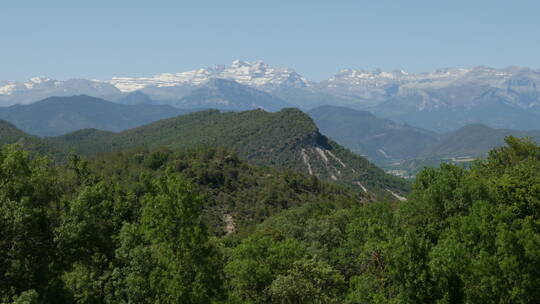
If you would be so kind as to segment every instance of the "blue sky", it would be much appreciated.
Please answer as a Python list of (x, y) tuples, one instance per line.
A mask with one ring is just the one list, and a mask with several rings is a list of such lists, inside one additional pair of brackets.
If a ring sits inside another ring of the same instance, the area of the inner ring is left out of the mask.
[(158, 1), (116, 0), (112, 1), (42, 0), (38, 1), (3, 1), (0, 5), (0, 80), (25, 80), (33, 76), (46, 76), (57, 79), (80, 78), (107, 79), (113, 76), (148, 76), (162, 72), (179, 72), (221, 63), (226, 64), (237, 58), (248, 60), (261, 59), (272, 65), (292, 67), (311, 80), (324, 79), (347, 67), (356, 68), (393, 70), (399, 68), (413, 72), (427, 71), (439, 67), (465, 67), (483, 65), (498, 67), (516, 65), (540, 68), (540, 1), (318, 1), (234, 1)]

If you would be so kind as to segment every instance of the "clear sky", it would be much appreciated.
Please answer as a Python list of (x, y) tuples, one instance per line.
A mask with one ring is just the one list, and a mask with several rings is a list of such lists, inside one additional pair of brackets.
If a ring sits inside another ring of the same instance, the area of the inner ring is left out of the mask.
[(187, 1), (87, 0), (7, 1), (0, 2), (0, 80), (25, 80), (34, 76), (46, 76), (57, 79), (80, 78), (107, 79), (113, 76), (149, 76), (163, 72), (178, 72), (219, 64), (228, 64), (237, 57), (246, 60), (261, 59), (272, 65), (292, 67), (309, 79), (316, 80), (326, 79), (344, 67), (391, 70), (400, 68), (412, 72), (419, 72), (441, 67), (467, 67), (481, 65), (500, 67), (516, 65), (540, 68), (540, 1), (460, 1), (413, 1), (361, 1), (317, 0), (259, 1), (255, 0)]

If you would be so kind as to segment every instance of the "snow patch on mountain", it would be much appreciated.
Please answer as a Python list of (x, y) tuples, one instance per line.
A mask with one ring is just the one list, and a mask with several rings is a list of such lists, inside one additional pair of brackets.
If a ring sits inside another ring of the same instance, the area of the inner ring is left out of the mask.
[(500, 69), (481, 66), (472, 68), (441, 68), (430, 72), (418, 73), (408, 73), (402, 70), (397, 70), (390, 72), (385, 72), (381, 70), (369, 71), (357, 69), (344, 69), (326, 81), (321, 83), (329, 88), (342, 87), (373, 88), (387, 85), (396, 84), (411, 88), (438, 88), (456, 85), (469, 84), (490, 86), (500, 88), (505, 88), (510, 80), (515, 77), (521, 77), (525, 75), (536, 83), (540, 83), (540, 71), (536, 71), (531, 69), (518, 67), (511, 67)]
[(310, 85), (310, 82), (290, 68), (277, 68), (269, 66), (262, 61), (255, 61), (251, 62), (239, 60), (234, 60), (229, 67), (222, 65), (217, 65), (209, 68), (177, 73), (165, 73), (146, 78), (115, 77), (109, 82), (123, 92), (130, 92), (151, 86), (158, 87), (165, 87), (185, 85), (196, 86), (200, 85), (212, 78), (220, 78), (233, 80), (239, 83), (264, 90), (276, 90), (281, 88), (298, 87), (305, 87)]
[(0, 94), (5, 95), (10, 95), (17, 89), (17, 85), (16, 83), (4, 82), (2, 83), (0, 83)]

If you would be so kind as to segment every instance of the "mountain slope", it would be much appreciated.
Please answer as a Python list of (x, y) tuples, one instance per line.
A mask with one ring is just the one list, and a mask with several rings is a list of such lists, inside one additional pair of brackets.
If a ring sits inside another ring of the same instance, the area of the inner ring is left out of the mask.
[(291, 104), (304, 110), (308, 110), (325, 105), (331, 105), (349, 107), (358, 105), (358, 100), (357, 98), (344, 95), (340, 95), (313, 87), (305, 87), (303, 88), (289, 88), (278, 91), (272, 91), (272, 93)]
[[(469, 87), (455, 87), (428, 93), (424, 96), (401, 96), (393, 97), (375, 106), (366, 108), (377, 115), (410, 124), (419, 127), (443, 133), (452, 131), (469, 124), (481, 123), (494, 128), (502, 128), (523, 130), (540, 129), (540, 117), (528, 107), (523, 108), (511, 103), (507, 98), (500, 95), (494, 90), (483, 88), (489, 92), (477, 92), (479, 88), (473, 88)], [(467, 94), (469, 91), (468, 104), (456, 104), (446, 100), (449, 96), (454, 96), (458, 94)], [(426, 104), (426, 108), (417, 108), (420, 103)], [(471, 99), (476, 94), (482, 95)]]
[(305, 175), (289, 171), (281, 172), (273, 168), (256, 166), (249, 164), (242, 160), (232, 151), (217, 147), (211, 147), (191, 149), (167, 149), (162, 147), (155, 149), (138, 148), (112, 153), (107, 153), (88, 159), (88, 168), (107, 183), (116, 184), (127, 192), (140, 194), (146, 182), (171, 173), (180, 174), (182, 178), (191, 182), (203, 199), (204, 218), (213, 233), (221, 235), (239, 232), (260, 222), (269, 216), (295, 206), (328, 202), (335, 206), (342, 204), (358, 205), (367, 201), (364, 193), (350, 189), (331, 183), (322, 182)]
[(81, 95), (66, 97), (51, 97), (29, 105), (16, 105), (0, 109), (0, 118), (11, 122), (22, 130), (31, 134), (42, 136), (54, 136), (85, 128), (94, 128), (112, 131), (119, 131), (131, 128), (158, 120), (187, 113), (186, 111), (163, 105), (123, 105), (106, 101), (102, 99)]
[(141, 91), (137, 90), (128, 94), (119, 100), (118, 99), (118, 103), (129, 105), (152, 104), (155, 104), (156, 102), (152, 100), (149, 96)]
[(11, 123), (0, 119), (0, 147), (7, 144), (18, 144), (22, 146), (26, 150), (37, 153), (42, 154), (48, 154), (57, 157), (63, 154), (56, 150), (53, 145), (45, 142), (41, 139), (39, 137), (28, 134), (20, 130), (15, 126)]
[(262, 110), (255, 110), (236, 113), (230, 112), (221, 113), (216, 110), (203, 111), (160, 121), (144, 126), (118, 133), (87, 137), (82, 136), (78, 139), (72, 134), (47, 139), (48, 143), (52, 144), (64, 151), (73, 151), (83, 154), (92, 154), (113, 151), (145, 145), (149, 147), (167, 146), (173, 148), (204, 146), (223, 146), (234, 150), (243, 158), (254, 164), (271, 166), (282, 169), (290, 169), (319, 177), (324, 180), (337, 182), (350, 187), (363, 188), (370, 192), (379, 193), (389, 193), (386, 189), (399, 193), (404, 193), (409, 185), (401, 179), (389, 175), (362, 157), (354, 154), (319, 133), (317, 127), (307, 115), (296, 109), (285, 109), (276, 113), (269, 113)]
[(11, 144), (22, 141), (29, 141), (40, 140), (36, 137), (28, 134), (18, 129), (18, 128), (8, 121), (0, 120), (0, 145)]
[(504, 145), (504, 139), (506, 136), (523, 137), (528, 137), (537, 142), (540, 142), (540, 130), (534, 131), (521, 131), (505, 129), (496, 129), (480, 124), (472, 124), (464, 127), (443, 137), (440, 142), (428, 148), (421, 153), (420, 157), (431, 158), (437, 157), (442, 158), (471, 157), (477, 157), (486, 155), (490, 149)]
[(308, 113), (319, 127), (322, 133), (332, 138), (342, 145), (361, 155), (366, 155), (368, 159), (377, 163), (382, 163), (394, 160), (399, 160), (416, 157), (420, 153), (429, 146), (438, 142), (439, 135), (436, 133), (402, 124), (399, 124), (387, 119), (379, 118), (369, 112), (334, 106), (322, 106), (311, 110)]
[(238, 83), (232, 80), (220, 79), (216, 78), (208, 81), (201, 87), (195, 90), (175, 103), (175, 107), (192, 109), (195, 108), (213, 108), (225, 110), (248, 110), (257, 108), (261, 108), (272, 111), (276, 111), (289, 106), (286, 102), (279, 98), (268, 93), (261, 91), (252, 88)]
[(440, 141), (428, 147), (417, 156), (417, 157), (385, 165), (384, 168), (393, 173), (401, 176), (408, 177), (415, 176), (423, 167), (434, 167), (438, 166), (442, 163), (453, 163), (459, 165), (466, 165), (478, 158), (485, 157), (490, 150), (496, 147), (503, 146), (505, 137), (512, 136), (522, 138), (529, 138), (540, 144), (540, 130), (532, 131), (522, 131), (506, 129), (496, 129), (480, 124), (471, 124), (459, 129), (454, 132), (443, 135)]

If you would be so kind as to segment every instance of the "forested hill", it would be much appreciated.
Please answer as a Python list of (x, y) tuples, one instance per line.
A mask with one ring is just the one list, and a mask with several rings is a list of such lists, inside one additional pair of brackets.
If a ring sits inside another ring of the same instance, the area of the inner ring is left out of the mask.
[(56, 150), (53, 146), (53, 144), (48, 143), (39, 138), (39, 137), (28, 134), (20, 130), (10, 122), (2, 120), (0, 120), (0, 146), (17, 143), (24, 147), (26, 150), (42, 154), (48, 154), (54, 157), (59, 157), (62, 153)]
[(285, 109), (279, 112), (272, 113), (261, 110), (222, 113), (216, 110), (207, 110), (164, 120), (118, 133), (99, 132), (95, 130), (83, 130), (58, 137), (46, 138), (47, 143), (66, 153), (73, 151), (78, 154), (86, 155), (121, 150), (140, 146), (180, 148), (203, 146), (223, 146), (234, 150), (244, 159), (253, 164), (270, 166), (281, 169), (290, 169), (307, 174), (317, 176), (323, 180), (336, 182), (370, 192), (390, 194), (404, 194), (407, 190), (408, 184), (403, 180), (387, 174), (364, 158), (356, 155), (320, 134), (316, 125), (306, 114), (296, 109)]
[(74, 159), (78, 167), (83, 167), (96, 178), (110, 184), (114, 184), (135, 195), (140, 195), (151, 181), (172, 174), (177, 174), (194, 186), (204, 202), (203, 218), (211, 233), (218, 236), (238, 232), (242, 234), (272, 215), (284, 210), (301, 205), (331, 201), (337, 207), (357, 205), (368, 201), (368, 196), (361, 192), (352, 190), (332, 183), (322, 182), (319, 179), (289, 170), (279, 171), (269, 167), (261, 167), (248, 164), (240, 159), (234, 152), (220, 147), (203, 147), (171, 150), (167, 148), (148, 149), (142, 147), (128, 150), (108, 153), (85, 160), (72, 156), (68, 162), (68, 167), (73, 167)]
[(11, 123), (0, 119), (0, 145), (9, 144), (17, 142), (23, 140), (31, 141), (39, 139), (34, 136), (27, 134), (16, 127)]

